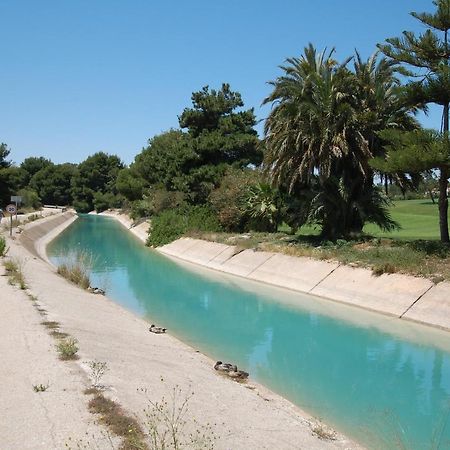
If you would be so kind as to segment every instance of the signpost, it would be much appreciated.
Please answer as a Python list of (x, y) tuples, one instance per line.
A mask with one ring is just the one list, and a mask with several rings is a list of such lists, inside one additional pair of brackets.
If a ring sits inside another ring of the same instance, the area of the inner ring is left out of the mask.
[(12, 228), (13, 220), (12, 218), (14, 214), (17, 214), (17, 209), (16, 205), (12, 204), (10, 204), (6, 206), (6, 212), (10, 214), (10, 236), (12, 236)]
[(17, 217), (18, 207), (22, 202), (22, 196), (11, 196), (11, 202), (14, 202), (16, 207), (16, 213), (15, 211), (16, 219), (17, 221)]

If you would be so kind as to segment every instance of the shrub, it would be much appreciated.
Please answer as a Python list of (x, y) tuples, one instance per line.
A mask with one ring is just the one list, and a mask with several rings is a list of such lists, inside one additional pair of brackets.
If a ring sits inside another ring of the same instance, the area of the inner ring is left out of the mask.
[(177, 208), (186, 205), (185, 198), (186, 197), (184, 193), (177, 191), (168, 191), (164, 189), (152, 188), (144, 195), (143, 199), (133, 202), (132, 207), (132, 212), (131, 217), (135, 220), (143, 217), (147, 217), (160, 214), (164, 210)]
[(56, 347), (59, 354), (61, 360), (69, 360), (78, 359), (76, 354), (79, 350), (78, 346), (78, 342), (74, 337), (69, 337), (65, 339), (60, 341), (59, 341)]
[(188, 232), (213, 232), (220, 231), (221, 228), (217, 218), (211, 209), (207, 206), (186, 206), (164, 211), (152, 219), (152, 224), (150, 234), (146, 245), (155, 246), (159, 246), (164, 245), (177, 239)]
[(235, 231), (239, 232), (247, 230), (249, 218), (247, 212), (247, 208), (245, 203), (249, 188), (257, 184), (261, 177), (259, 171), (247, 169), (243, 170), (237, 169), (229, 169), (223, 178), (219, 186), (209, 195), (209, 201), (218, 218), (219, 222), (224, 229), (231, 232)]
[(22, 203), (23, 207), (28, 208), (38, 209), (41, 205), (41, 199), (40, 199), (38, 194), (35, 190), (31, 189), (22, 189), (18, 191), (17, 195), (21, 196), (22, 198)]

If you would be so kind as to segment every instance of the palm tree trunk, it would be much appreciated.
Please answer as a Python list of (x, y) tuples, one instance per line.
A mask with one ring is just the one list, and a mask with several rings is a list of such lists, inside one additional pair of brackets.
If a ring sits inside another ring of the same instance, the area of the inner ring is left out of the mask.
[[(447, 192), (448, 184), (449, 168), (447, 164), (440, 166), (439, 191), (439, 213), (440, 235), (441, 242), (445, 242), (446, 243), (450, 242), (448, 226), (448, 197)], [(449, 105), (448, 103), (444, 105), (443, 118), (443, 130), (445, 138), (448, 139), (449, 125)]]

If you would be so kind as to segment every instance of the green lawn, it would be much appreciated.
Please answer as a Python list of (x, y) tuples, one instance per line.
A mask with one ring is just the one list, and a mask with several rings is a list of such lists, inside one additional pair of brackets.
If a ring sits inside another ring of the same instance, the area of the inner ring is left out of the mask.
[(382, 231), (377, 227), (373, 225), (368, 225), (363, 229), (367, 233), (379, 237), (413, 240), (416, 239), (427, 239), (432, 240), (439, 239), (439, 226), (438, 205), (433, 203), (429, 200), (422, 199), (420, 200), (408, 200), (396, 201), (394, 205), (390, 208), (391, 212), (392, 218), (398, 222), (401, 226), (400, 230), (388, 233)]

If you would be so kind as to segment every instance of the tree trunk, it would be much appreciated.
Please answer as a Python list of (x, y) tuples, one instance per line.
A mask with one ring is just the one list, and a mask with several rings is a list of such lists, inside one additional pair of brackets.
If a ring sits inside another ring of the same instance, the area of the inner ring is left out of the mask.
[[(447, 193), (448, 183), (448, 175), (449, 177), (448, 169), (448, 165), (443, 165), (445, 166), (440, 167), (439, 190), (439, 212), (440, 234), (441, 242), (450, 242), (449, 236), (448, 223), (448, 197)], [(442, 129), (445, 139), (449, 139), (449, 105), (448, 103), (444, 105), (443, 112), (443, 129)]]

